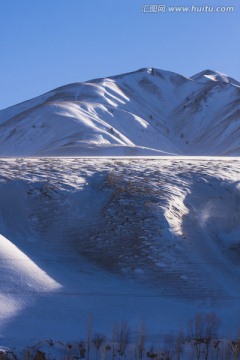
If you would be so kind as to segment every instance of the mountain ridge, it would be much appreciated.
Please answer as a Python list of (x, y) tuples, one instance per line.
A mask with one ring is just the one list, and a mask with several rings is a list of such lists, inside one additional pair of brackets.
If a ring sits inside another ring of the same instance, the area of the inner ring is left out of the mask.
[(153, 155), (160, 156), (167, 155), (240, 156), (239, 136), (240, 132), (240, 83), (224, 74), (210, 70), (206, 70), (188, 78), (173, 72), (151, 68), (143, 68), (132, 72), (78, 83), (74, 83), (59, 87), (40, 96), (0, 111), (0, 156), (83, 156), (126, 155), (130, 156), (147, 155)]

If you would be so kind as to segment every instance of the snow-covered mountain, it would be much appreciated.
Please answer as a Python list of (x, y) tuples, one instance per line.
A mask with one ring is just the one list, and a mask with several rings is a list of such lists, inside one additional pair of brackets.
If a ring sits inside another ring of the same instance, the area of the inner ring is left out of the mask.
[(149, 68), (145, 68), (131, 73), (79, 83), (72, 84), (58, 88), (43, 95), (4, 110), (0, 111), (0, 156), (70, 156), (93, 155), (167, 155), (173, 154), (184, 155), (240, 155), (240, 83), (233, 79), (223, 74), (209, 70), (200, 73), (189, 78), (171, 72)]

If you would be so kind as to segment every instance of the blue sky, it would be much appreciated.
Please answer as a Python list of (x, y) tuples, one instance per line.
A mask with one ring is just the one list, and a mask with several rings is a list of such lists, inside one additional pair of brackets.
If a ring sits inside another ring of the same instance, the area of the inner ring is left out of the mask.
[[(172, 71), (189, 76), (208, 68), (220, 71), (240, 80), (240, 50), (239, 46), (240, 30), (240, 0), (234, 0), (153, 0), (0, 0), (0, 32), (1, 36), (0, 65), (1, 72), (0, 89), (0, 109), (28, 99), (62, 85), (73, 82), (85, 81), (90, 79), (132, 71), (144, 67), (154, 67)], [(234, 11), (230, 13), (171, 13), (167, 11), (163, 13), (144, 13), (140, 10), (144, 4), (163, 4), (167, 6), (174, 6), (195, 5), (234, 6)]]

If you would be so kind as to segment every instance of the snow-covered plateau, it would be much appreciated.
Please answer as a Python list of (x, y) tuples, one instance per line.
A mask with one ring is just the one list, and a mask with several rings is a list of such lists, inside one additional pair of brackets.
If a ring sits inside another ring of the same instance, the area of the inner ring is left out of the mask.
[(224, 337), (238, 327), (240, 318), (240, 267), (240, 160), (236, 158), (168, 158), (138, 159), (74, 158), (0, 159), (0, 218), (1, 238), (0, 324), (1, 344), (7, 346), (18, 346), (37, 339), (77, 340), (85, 336), (87, 320), (91, 313), (94, 331), (109, 334), (115, 321), (127, 320), (134, 332), (143, 320), (150, 336), (176, 331), (198, 312), (215, 311), (221, 320), (221, 332)]

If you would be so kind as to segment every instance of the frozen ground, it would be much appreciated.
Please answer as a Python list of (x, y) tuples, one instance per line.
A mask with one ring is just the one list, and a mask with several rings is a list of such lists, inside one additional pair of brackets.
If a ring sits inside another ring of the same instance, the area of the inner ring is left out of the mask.
[(115, 321), (127, 320), (134, 332), (138, 327), (141, 321), (145, 321), (149, 336), (178, 330), (198, 311), (215, 311), (221, 319), (223, 337), (239, 325), (240, 313), (240, 267), (240, 158), (202, 158), (120, 159), (43, 158), (39, 159), (0, 159), (0, 166), (0, 273), (0, 328), (1, 344), (5, 346), (30, 343), (34, 339), (78, 340), (86, 335), (87, 316), (92, 315), (94, 330), (109, 334)]

